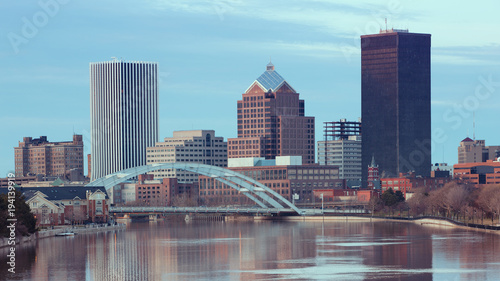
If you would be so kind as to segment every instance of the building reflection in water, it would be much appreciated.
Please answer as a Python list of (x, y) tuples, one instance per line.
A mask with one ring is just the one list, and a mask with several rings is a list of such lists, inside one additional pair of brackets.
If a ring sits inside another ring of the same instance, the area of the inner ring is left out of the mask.
[[(153, 223), (130, 223), (126, 231), (116, 231), (79, 235), (72, 237), (57, 237), (42, 239), (35, 243), (18, 247), (15, 280), (190, 280), (204, 279), (208, 280), (303, 279), (321, 279), (342, 278), (398, 280), (420, 280), (445, 279), (495, 280), (500, 257), (494, 253), (500, 251), (500, 236), (458, 229), (423, 226), (407, 223), (375, 222), (330, 222), (326, 223), (306, 222), (237, 222), (233, 223), (217, 222), (166, 222)], [(6, 270), (6, 252), (4, 247), (0, 261), (2, 270)]]

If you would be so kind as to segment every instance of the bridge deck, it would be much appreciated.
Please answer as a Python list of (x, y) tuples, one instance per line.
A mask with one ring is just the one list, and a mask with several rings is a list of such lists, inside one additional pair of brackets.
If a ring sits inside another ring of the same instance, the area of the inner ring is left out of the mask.
[[(109, 212), (112, 213), (138, 213), (142, 214), (165, 213), (177, 214), (196, 213), (204, 213), (235, 214), (297, 214), (292, 208), (257, 208), (239, 207), (235, 206), (233, 207), (110, 207)], [(357, 210), (338, 210), (302, 209), (300, 215), (323, 215), (323, 214), (368, 213), (368, 211), (363, 209)]]
[(145, 213), (143, 214), (152, 213), (177, 213), (181, 214), (192, 213), (212, 213), (235, 214), (268, 214), (291, 213), (295, 213), (294, 209), (288, 208), (256, 208), (234, 207), (110, 207), (109, 212), (112, 213)]

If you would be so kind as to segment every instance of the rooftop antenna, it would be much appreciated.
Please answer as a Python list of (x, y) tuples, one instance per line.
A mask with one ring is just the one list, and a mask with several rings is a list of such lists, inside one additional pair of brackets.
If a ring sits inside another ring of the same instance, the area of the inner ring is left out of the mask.
[(475, 142), (475, 112), (473, 112), (473, 139)]
[(385, 18), (385, 20), (386, 32), (388, 30), (387, 27), (387, 18)]
[(443, 156), (442, 163), (446, 163), (444, 161), (444, 152), (445, 148), (444, 147), (444, 143), (443, 145), (443, 152), (442, 150), (443, 153), (442, 158)]

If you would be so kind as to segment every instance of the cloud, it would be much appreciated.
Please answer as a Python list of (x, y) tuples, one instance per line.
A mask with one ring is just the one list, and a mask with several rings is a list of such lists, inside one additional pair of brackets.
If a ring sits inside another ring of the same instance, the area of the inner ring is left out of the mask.
[(483, 46), (465, 46), (443, 47), (436, 47), (432, 49), (432, 59), (433, 63), (439, 63), (457, 65), (498, 65), (498, 61), (500, 58), (500, 45), (485, 45)]
[[(285, 6), (283, 1), (259, 1), (219, 0), (213, 1), (205, 0), (191, 1), (187, 2), (183, 0), (150, 0), (150, 5), (158, 9), (198, 14), (211, 14), (223, 21), (230, 21), (232, 17), (255, 19), (264, 21), (289, 24), (292, 30), (295, 26), (306, 26), (314, 31), (346, 40), (348, 44), (352, 44), (352, 40), (357, 41), (360, 35), (377, 33), (380, 29), (385, 28), (385, 19), (388, 19), (387, 27), (401, 28), (416, 32), (429, 33), (433, 34), (433, 44), (440, 47), (453, 46), (477, 46), (483, 44), (493, 44), (500, 43), (500, 37), (490, 35), (495, 34), (498, 21), (493, 11), (478, 11), (479, 7), (474, 8), (475, 13), (470, 15), (467, 9), (450, 1), (435, 3), (429, 0), (415, 2), (394, 0), (375, 4), (369, 1), (339, 1), (317, 0), (309, 1), (305, 5), (303, 1), (293, 0), (287, 1)], [(457, 15), (471, 16), (463, 20), (457, 21)]]

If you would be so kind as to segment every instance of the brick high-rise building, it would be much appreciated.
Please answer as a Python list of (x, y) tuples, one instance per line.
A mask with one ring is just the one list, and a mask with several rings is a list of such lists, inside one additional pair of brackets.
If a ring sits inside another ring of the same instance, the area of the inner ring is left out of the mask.
[(430, 176), (431, 164), (431, 78), (430, 74), (431, 68), (430, 52), (431, 40), (431, 34), (424, 34), (410, 33), (406, 30), (396, 30), (392, 29), (382, 31), (378, 34), (361, 36), (362, 100), (362, 110), (363, 130), (362, 151), (363, 183), (367, 182), (367, 168), (373, 155), (377, 159), (381, 175), (388, 177), (396, 177), (401, 173), (413, 171), (418, 175), (425, 177)]
[(24, 137), (22, 142), (19, 142), (19, 146), (14, 148), (15, 152), (15, 173), (16, 177), (22, 177), (31, 175), (57, 176), (62, 177), (74, 169), (83, 177), (83, 144), (82, 135), (73, 135), (73, 141), (57, 142), (48, 142), (46, 135), (39, 138)]
[(314, 117), (305, 117), (305, 101), (299, 99), (299, 95), (288, 83), (285, 79), (276, 72), (273, 64), (269, 63), (265, 72), (253, 82), (249, 88), (242, 95), (242, 99), (237, 102), (238, 138), (228, 139), (228, 158), (264, 157), (268, 159), (273, 159), (277, 156), (302, 156), (303, 163), (314, 163), (315, 158), (314, 123)]

